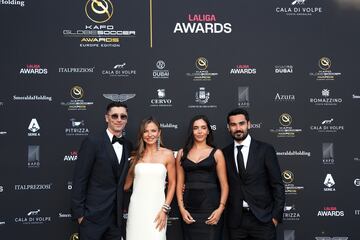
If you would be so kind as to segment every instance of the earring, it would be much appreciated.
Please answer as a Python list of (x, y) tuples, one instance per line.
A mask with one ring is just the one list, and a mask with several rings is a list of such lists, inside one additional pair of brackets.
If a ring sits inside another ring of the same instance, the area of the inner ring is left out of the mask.
[(160, 135), (157, 140), (157, 150), (161, 149), (160, 148)]

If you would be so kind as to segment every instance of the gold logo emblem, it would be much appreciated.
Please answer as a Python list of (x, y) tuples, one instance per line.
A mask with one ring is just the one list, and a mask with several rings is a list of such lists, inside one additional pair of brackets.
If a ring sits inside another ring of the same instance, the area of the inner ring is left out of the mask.
[(79, 240), (80, 238), (79, 239), (79, 234), (78, 233), (74, 233), (70, 236), (70, 240)]
[(196, 67), (200, 70), (206, 70), (208, 66), (208, 62), (206, 58), (202, 57), (199, 57), (196, 61)]
[(289, 170), (285, 170), (282, 174), (283, 182), (286, 183), (292, 183), (294, 180), (294, 174)]
[(85, 12), (88, 18), (92, 21), (96, 23), (102, 23), (106, 22), (112, 17), (113, 13), (113, 5), (110, 0), (88, 0), (85, 6)]
[(291, 115), (288, 114), (288, 113), (284, 113), (280, 115), (279, 120), (279, 121), (281, 125), (286, 127), (287, 126), (291, 125), (292, 121), (292, 119)]
[(71, 88), (70, 93), (72, 98), (75, 99), (79, 99), (83, 98), (84, 94), (84, 93), (83, 89), (79, 86), (75, 86)]
[(319, 61), (319, 67), (323, 70), (328, 70), (331, 66), (331, 61), (330, 59), (326, 57), (322, 57)]

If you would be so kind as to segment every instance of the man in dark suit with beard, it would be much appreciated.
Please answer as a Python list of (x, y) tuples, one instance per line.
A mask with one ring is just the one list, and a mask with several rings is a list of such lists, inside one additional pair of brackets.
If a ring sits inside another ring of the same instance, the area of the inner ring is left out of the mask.
[(250, 126), (249, 113), (245, 110), (237, 108), (230, 112), (227, 117), (227, 125), (229, 132), (235, 141), (223, 149), (223, 152), (226, 160), (228, 181), (229, 185), (229, 196), (227, 206), (227, 223), (229, 238), (232, 240), (276, 240), (276, 227), (278, 223), (282, 221), (282, 217), (285, 200), (285, 196), (284, 187), (281, 176), (281, 172), (274, 147), (269, 144), (255, 140), (248, 133)]
[(77, 220), (79, 227), (80, 240), (121, 240), (121, 235), (122, 214), (124, 191), (123, 193), (125, 179), (128, 171), (129, 165), (128, 159), (132, 150), (132, 146), (130, 142), (123, 138), (122, 134), (128, 119), (128, 110), (126, 105), (118, 102), (111, 102), (107, 107), (105, 117), (107, 124), (107, 129), (100, 136), (90, 136), (84, 139), (79, 150), (73, 179), (72, 198), (72, 217)]

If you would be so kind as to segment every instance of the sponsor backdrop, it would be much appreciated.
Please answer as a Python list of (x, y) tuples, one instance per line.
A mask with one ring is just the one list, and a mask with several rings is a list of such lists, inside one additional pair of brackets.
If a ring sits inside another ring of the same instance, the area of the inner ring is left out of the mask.
[[(134, 142), (139, 123), (143, 118), (153, 114), (162, 124), (165, 146), (176, 151), (183, 145), (189, 119), (196, 114), (206, 114), (210, 118), (218, 146), (222, 147), (232, 141), (226, 130), (226, 113), (236, 107), (246, 108), (251, 114), (253, 137), (272, 143), (277, 151), (287, 195), (283, 224), (278, 227), (278, 240), (360, 239), (360, 232), (356, 230), (360, 217), (360, 152), (357, 139), (359, 128), (357, 121), (360, 102), (359, 68), (356, 53), (359, 49), (360, 35), (358, 28), (360, 5), (358, 0), (294, 0), (246, 1), (240, 0), (148, 1), (102, 0), (60, 1), (0, 0), (0, 14), (2, 30), (0, 49), (1, 82), (0, 95), (0, 239), (52, 239), (57, 240), (76, 239), (76, 225), (71, 221), (70, 200), (73, 170), (81, 140), (87, 135), (104, 130), (104, 108), (111, 100), (128, 103), (130, 120), (125, 135)], [(181, 226), (175, 203), (168, 224), (168, 239), (181, 240)]]

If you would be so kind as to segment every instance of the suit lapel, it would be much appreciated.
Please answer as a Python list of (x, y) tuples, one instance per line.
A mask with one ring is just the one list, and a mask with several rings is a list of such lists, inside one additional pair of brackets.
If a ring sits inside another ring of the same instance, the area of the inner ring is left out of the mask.
[(119, 181), (126, 177), (129, 165), (129, 163), (128, 159), (130, 155), (128, 147), (128, 143), (127, 145), (126, 142), (125, 142), (123, 146), (123, 153), (121, 162), (120, 167), (121, 167), (120, 172), (118, 178)]
[(255, 156), (257, 145), (256, 141), (253, 139), (251, 139), (250, 147), (248, 156), (246, 169), (245, 171), (245, 175), (247, 171), (252, 167), (256, 160), (255, 161)]
[(230, 145), (229, 145), (227, 153), (228, 155), (228, 159), (230, 168), (233, 174), (240, 176), (239, 175), (235, 164), (234, 151), (234, 143)]
[(115, 176), (117, 176), (117, 170), (118, 160), (114, 149), (106, 132), (105, 131), (104, 142), (105, 148), (107, 153), (109, 157), (110, 162), (112, 166), (113, 171)]

